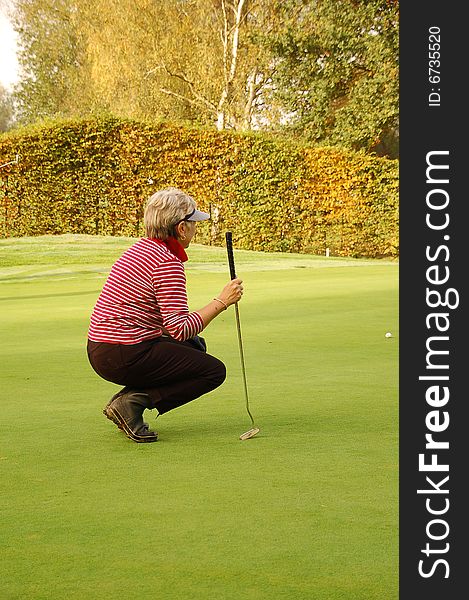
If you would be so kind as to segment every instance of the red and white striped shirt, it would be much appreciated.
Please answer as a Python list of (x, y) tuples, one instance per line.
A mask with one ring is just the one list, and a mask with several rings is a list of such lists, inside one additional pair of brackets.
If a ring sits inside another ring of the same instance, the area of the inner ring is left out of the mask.
[(172, 244), (155, 239), (143, 238), (130, 247), (114, 264), (92, 312), (88, 334), (88, 339), (92, 341), (131, 345), (161, 336), (163, 326), (175, 340), (183, 341), (195, 336), (202, 331), (204, 325), (201, 315), (196, 312), (190, 313), (188, 307), (185, 272), (182, 260), (168, 249), (178, 243), (176, 254), (185, 257), (185, 252), (176, 240), (171, 240)]

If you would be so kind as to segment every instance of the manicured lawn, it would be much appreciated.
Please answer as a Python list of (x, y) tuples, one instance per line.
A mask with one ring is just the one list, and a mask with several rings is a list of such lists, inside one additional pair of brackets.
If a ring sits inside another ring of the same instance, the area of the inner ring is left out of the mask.
[[(89, 315), (112, 262), (133, 240), (126, 238), (61, 236), (0, 240), (0, 365), (1, 405), (0, 472), (3, 490), (0, 496), (1, 599), (120, 600), (126, 598), (176, 600), (293, 599), (316, 600), (398, 600), (398, 263), (235, 251), (236, 263), (246, 289), (240, 309), (251, 409), (261, 432), (257, 437), (242, 443), (237, 437), (251, 426), (245, 407), (233, 308), (224, 313), (203, 332), (209, 351), (227, 363), (228, 377), (223, 387), (156, 420), (160, 441), (149, 445), (132, 443), (100, 413), (117, 387), (98, 378), (88, 365), (85, 348)], [(189, 249), (188, 282), (191, 308), (197, 309), (217, 294), (228, 278), (225, 250), (194, 245)], [(145, 416), (153, 426), (155, 418), (151, 412)]]

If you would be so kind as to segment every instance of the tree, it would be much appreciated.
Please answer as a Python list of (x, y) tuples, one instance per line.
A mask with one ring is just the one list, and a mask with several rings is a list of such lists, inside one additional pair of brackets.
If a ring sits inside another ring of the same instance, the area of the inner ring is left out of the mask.
[(255, 128), (284, 132), (316, 143), (341, 146), (396, 155), (398, 124), (398, 1), (391, 0), (173, 0), (15, 0), (15, 21), (21, 47), (19, 59), (23, 75), (15, 95), (23, 120), (29, 121), (48, 116), (76, 116), (105, 111), (121, 116), (145, 120), (165, 119), (239, 130)]
[(283, 29), (263, 38), (263, 43), (269, 45), (275, 56), (277, 71), (273, 100), (281, 105), (287, 124), (287, 130), (322, 144), (342, 145), (357, 149), (371, 150), (379, 144), (388, 143), (387, 154), (396, 151), (388, 145), (396, 142), (398, 123), (398, 2), (391, 0), (318, 0), (312, 1), (288, 0), (279, 4), (284, 15)]
[(16, 0), (13, 16), (13, 20), (20, 42), (18, 57), (22, 77), (15, 91), (20, 119), (27, 122), (36, 120), (44, 117), (79, 114), (86, 101), (87, 95), (87, 87), (84, 75), (86, 58), (84, 41), (77, 26), (77, 3), (73, 0)]
[(95, 89), (99, 89), (99, 95), (114, 111), (119, 104), (119, 110), (138, 116), (161, 116), (215, 125), (219, 128), (249, 129), (260, 98), (262, 88), (272, 75), (271, 62), (266, 55), (265, 49), (257, 47), (252, 34), (256, 27), (261, 28), (269, 21), (271, 0), (182, 0), (175, 2), (140, 0), (97, 0), (86, 20), (90, 26), (88, 32), (88, 50), (92, 68)]
[(16, 94), (25, 120), (46, 116), (82, 114), (92, 111), (109, 111), (119, 115), (140, 118), (166, 118), (214, 125), (220, 128), (249, 129), (260, 103), (262, 90), (272, 77), (272, 66), (267, 49), (258, 47), (252, 32), (270, 25), (272, 0), (179, 0), (173, 3), (162, 0), (16, 0), (15, 24), (21, 41), (20, 62), (24, 75)]
[(7, 131), (10, 127), (12, 123), (13, 119), (13, 106), (11, 94), (0, 82), (0, 132)]
[(170, 65), (185, 61), (186, 55), (194, 60), (187, 43), (184, 19), (184, 2), (167, 2), (159, 0), (80, 0), (80, 14), (81, 28), (87, 40), (87, 56), (90, 68), (90, 87), (92, 91), (94, 106), (120, 115), (138, 118), (167, 118), (178, 121), (197, 120), (198, 112), (194, 110), (194, 105), (187, 101), (174, 101), (182, 96), (182, 82), (172, 82), (173, 97), (169, 97), (163, 90), (170, 85), (172, 77), (169, 69), (165, 71), (162, 57)]

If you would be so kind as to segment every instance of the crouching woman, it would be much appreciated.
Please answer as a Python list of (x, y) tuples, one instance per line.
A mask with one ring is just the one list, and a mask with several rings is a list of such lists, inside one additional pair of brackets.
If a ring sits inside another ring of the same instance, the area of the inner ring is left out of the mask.
[(209, 214), (199, 211), (193, 198), (177, 188), (167, 188), (152, 194), (145, 207), (144, 220), (146, 236), (135, 243), (115, 262), (94, 307), (90, 321), (87, 350), (91, 366), (101, 378), (124, 387), (105, 406), (103, 412), (127, 437), (136, 442), (155, 442), (159, 437), (143, 420), (144, 409), (155, 410), (162, 414), (181, 406), (213, 390), (222, 384), (226, 375), (225, 365), (217, 358), (207, 353), (204, 340), (199, 335), (216, 316), (241, 299), (243, 292), (242, 282), (239, 278), (229, 281), (219, 294), (198, 310), (189, 312), (184, 264), (187, 259), (186, 251), (195, 234), (198, 222), (209, 219)]

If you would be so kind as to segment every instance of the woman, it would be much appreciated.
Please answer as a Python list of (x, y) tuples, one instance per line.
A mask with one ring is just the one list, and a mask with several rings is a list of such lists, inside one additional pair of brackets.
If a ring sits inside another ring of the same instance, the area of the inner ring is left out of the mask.
[(175, 187), (158, 191), (150, 197), (145, 207), (144, 220), (146, 236), (129, 248), (113, 266), (92, 313), (88, 335), (88, 357), (93, 368), (100, 377), (125, 387), (114, 396), (104, 408), (104, 414), (124, 432), (127, 437), (136, 442), (155, 442), (158, 436), (143, 420), (144, 409), (156, 409), (160, 415), (186, 403), (220, 386), (226, 378), (225, 366), (221, 361), (205, 352), (205, 342), (198, 335), (216, 316), (241, 299), (243, 292), (242, 280), (238, 278), (228, 282), (220, 293), (201, 309), (189, 313), (183, 262), (187, 260), (186, 251), (196, 232), (197, 222), (209, 219), (209, 214), (197, 210), (194, 199)]

